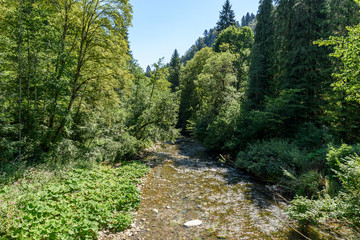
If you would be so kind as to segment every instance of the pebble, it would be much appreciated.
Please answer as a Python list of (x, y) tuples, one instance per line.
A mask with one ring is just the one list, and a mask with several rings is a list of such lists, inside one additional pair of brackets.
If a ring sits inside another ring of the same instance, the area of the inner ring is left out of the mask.
[(189, 221), (184, 224), (185, 227), (189, 227), (198, 226), (202, 224), (202, 221), (197, 219), (195, 220)]
[(160, 212), (156, 209), (153, 209), (153, 212), (157, 214)]
[(166, 206), (166, 209), (171, 209), (171, 207), (170, 206)]

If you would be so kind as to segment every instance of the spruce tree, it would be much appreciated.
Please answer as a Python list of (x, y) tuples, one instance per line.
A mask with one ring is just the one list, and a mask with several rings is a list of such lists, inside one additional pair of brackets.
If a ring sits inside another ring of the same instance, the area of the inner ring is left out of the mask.
[(328, 20), (326, 17), (325, 6), (326, 0), (279, 0), (277, 8), (277, 31), (276, 35), (278, 52), (277, 59), (277, 74), (276, 83), (277, 81), (278, 102), (285, 101), (284, 96), (287, 96), (288, 107), (286, 111), (280, 110), (277, 111), (281, 116), (287, 130), (287, 134), (291, 134), (296, 132), (300, 125), (306, 122), (317, 122), (321, 111), (321, 106), (325, 104), (324, 99), (324, 95), (330, 85), (329, 80), (331, 80), (329, 68), (330, 64), (328, 56), (328, 49), (323, 47), (316, 46), (312, 43), (319, 39), (328, 37)]
[(259, 8), (257, 18), (257, 24), (255, 28), (255, 36), (253, 48), (251, 56), (250, 74), (249, 85), (247, 91), (247, 107), (250, 109), (262, 109), (264, 101), (266, 95), (270, 95), (270, 91), (269, 89), (273, 78), (272, 73), (273, 56), (274, 34), (274, 29), (273, 25), (272, 13), (273, 7), (272, 0), (261, 0)]
[(151, 67), (148, 65), (146, 69), (145, 76), (147, 77), (151, 77)]
[(229, 26), (236, 25), (235, 14), (233, 10), (231, 9), (231, 5), (229, 1), (230, 0), (226, 0), (226, 1), (221, 12), (220, 11), (219, 22), (218, 20), (217, 25), (216, 29), (217, 29), (219, 33), (223, 30), (229, 27)]
[(180, 70), (180, 58), (177, 49), (175, 49), (170, 62), (169, 67), (169, 74), (170, 72), (168, 79), (171, 84), (172, 91), (175, 92), (177, 87), (179, 86)]

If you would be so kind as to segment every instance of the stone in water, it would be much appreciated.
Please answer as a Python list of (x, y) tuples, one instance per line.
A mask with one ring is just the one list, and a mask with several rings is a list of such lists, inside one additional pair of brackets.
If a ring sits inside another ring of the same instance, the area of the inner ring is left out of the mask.
[(184, 224), (185, 227), (189, 227), (198, 226), (202, 224), (202, 221), (200, 220), (191, 220), (193, 221), (189, 221)]

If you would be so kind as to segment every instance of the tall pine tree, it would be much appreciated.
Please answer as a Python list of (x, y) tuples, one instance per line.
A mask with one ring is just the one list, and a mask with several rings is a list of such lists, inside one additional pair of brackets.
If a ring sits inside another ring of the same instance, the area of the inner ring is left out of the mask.
[(262, 108), (264, 102), (265, 96), (270, 94), (270, 83), (273, 78), (272, 73), (274, 38), (274, 31), (272, 14), (273, 8), (272, 0), (261, 0), (257, 17), (257, 24), (254, 31), (256, 32), (251, 56), (250, 75), (249, 83), (247, 91), (247, 107), (250, 109), (254, 109), (258, 110)]
[(235, 14), (233, 10), (231, 9), (231, 5), (229, 1), (230, 0), (226, 0), (226, 1), (221, 12), (220, 11), (219, 22), (218, 20), (217, 25), (216, 29), (217, 29), (219, 33), (230, 26), (235, 25), (236, 25)]
[(151, 76), (151, 68), (148, 64), (147, 66), (145, 74), (145, 76), (150, 78)]
[(277, 102), (288, 102), (286, 111), (279, 109), (277, 111), (285, 125), (288, 134), (294, 133), (303, 122), (317, 122), (322, 110), (321, 106), (325, 104), (324, 99), (324, 95), (329, 87), (330, 74), (329, 67), (328, 49), (314, 45), (313, 42), (322, 38), (327, 38), (329, 34), (325, 9), (326, 0), (279, 0), (277, 8), (277, 31), (276, 35), (278, 52), (277, 59), (277, 72), (276, 77), (278, 97)]
[(180, 70), (180, 58), (177, 49), (175, 49), (170, 62), (169, 67), (169, 74), (170, 72), (168, 79), (171, 84), (172, 91), (175, 92), (177, 87), (179, 86)]

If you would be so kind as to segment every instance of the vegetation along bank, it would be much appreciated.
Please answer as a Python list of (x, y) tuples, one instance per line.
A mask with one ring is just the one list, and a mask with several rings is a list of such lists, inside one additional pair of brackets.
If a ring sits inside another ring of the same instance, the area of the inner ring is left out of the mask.
[[(168, 65), (161, 60), (144, 71), (131, 54), (128, 38), (128, 30), (132, 23), (133, 10), (129, 0), (110, 1), (106, 0), (16, 1), (0, 1), (0, 177), (0, 236), (4, 239), (35, 238), (71, 239), (75, 236), (81, 239), (96, 238), (100, 229), (122, 230), (131, 223), (130, 212), (136, 209), (139, 203), (139, 193), (135, 187), (137, 179), (147, 171), (143, 164), (131, 161), (137, 153), (157, 142), (173, 141), (182, 133), (200, 140), (209, 149), (251, 174), (279, 186), (285, 195), (294, 200), (288, 210), (288, 215), (304, 224), (335, 223), (352, 228), (355, 234), (360, 230), (360, 99), (359, 95), (360, 43), (360, 9), (358, 0), (261, 0), (256, 16), (249, 13), (237, 22), (229, 0), (225, 1), (217, 25), (206, 31), (181, 58), (176, 49)], [(119, 168), (109, 167), (121, 163)]]

